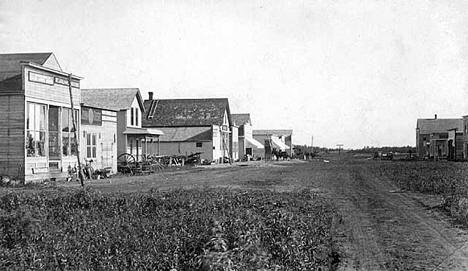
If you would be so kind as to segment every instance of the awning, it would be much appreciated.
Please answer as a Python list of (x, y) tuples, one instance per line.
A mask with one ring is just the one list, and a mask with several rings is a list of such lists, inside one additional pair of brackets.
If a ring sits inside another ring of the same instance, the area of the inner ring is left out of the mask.
[(288, 146), (279, 139), (278, 137), (272, 136), (271, 138), (273, 146), (273, 147), (281, 149), (282, 151), (286, 151), (284, 150), (289, 149), (289, 146)]
[(152, 136), (157, 136), (165, 134), (161, 131), (157, 129), (147, 128), (138, 128), (128, 127), (123, 133), (123, 134), (130, 135)]
[(264, 148), (263, 144), (262, 144), (253, 138), (245, 137), (245, 138), (247, 142), (247, 147), (252, 147), (260, 149), (263, 149)]

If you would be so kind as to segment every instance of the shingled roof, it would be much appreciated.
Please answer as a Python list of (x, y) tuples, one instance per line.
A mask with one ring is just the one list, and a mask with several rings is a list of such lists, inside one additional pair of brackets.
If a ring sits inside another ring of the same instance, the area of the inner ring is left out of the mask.
[(61, 71), (60, 65), (58, 63), (53, 53), (50, 52), (46, 53), (22, 53), (4, 54), (0, 54), (0, 81), (17, 76), (21, 74), (21, 62), (31, 62), (36, 64), (43, 65), (47, 67)]
[(419, 129), (420, 134), (443, 133), (447, 132), (447, 131), (452, 129), (456, 129), (459, 131), (463, 131), (463, 119), (459, 118), (461, 119), (418, 119), (417, 122), (417, 127), (415, 128)]
[(240, 113), (238, 114), (231, 114), (231, 117), (234, 124), (238, 126), (244, 125), (248, 123), (252, 124), (251, 123), (250, 114), (248, 113)]
[(82, 103), (86, 106), (105, 109), (108, 109), (116, 111), (125, 110), (131, 108), (135, 95), (144, 112), (144, 106), (142, 98), (140, 92), (138, 88), (104, 88), (102, 89), (82, 89), (81, 91)]
[(142, 127), (181, 127), (185, 126), (189, 127), (202, 126), (223, 125), (224, 113), (227, 112), (230, 124), (231, 122), (229, 104), (227, 98), (207, 98), (205, 99), (171, 99), (145, 100), (145, 107), (147, 108), (146, 117), (142, 122)]

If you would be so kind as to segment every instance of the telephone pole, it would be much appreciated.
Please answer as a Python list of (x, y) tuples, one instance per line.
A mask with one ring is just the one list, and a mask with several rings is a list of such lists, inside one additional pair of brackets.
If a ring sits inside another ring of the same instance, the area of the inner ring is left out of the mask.
[(336, 147), (337, 145), (339, 152), (340, 157), (341, 155), (341, 150), (344, 145), (342, 144), (337, 144)]
[(313, 146), (314, 137), (312, 134), (311, 139), (311, 148), (312, 154), (314, 152), (313, 149), (314, 151)]
[(73, 100), (72, 87), (71, 83), (72, 79), (72, 74), (68, 74), (68, 85), (70, 98), (71, 110), (73, 128), (75, 143), (77, 159), (78, 167), (78, 176), (80, 180), (80, 183), (82, 187), (84, 186), (84, 182), (81, 165), (80, 160), (80, 156), (79, 135), (77, 135), (77, 127), (78, 127), (76, 118), (75, 117), (75, 113)]

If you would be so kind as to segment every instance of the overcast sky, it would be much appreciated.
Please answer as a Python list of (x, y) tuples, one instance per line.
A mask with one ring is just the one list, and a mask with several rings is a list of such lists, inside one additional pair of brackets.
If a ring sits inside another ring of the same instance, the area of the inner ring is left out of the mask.
[(432, 118), (436, 112), (440, 118), (460, 117), (468, 113), (468, 1), (377, 1), (352, 0), (334, 1), (254, 1), (250, 0), (210, 1), (132, 1), (122, 0), (96, 1), (74, 0), (12, 1), (0, 0), (0, 52), (54, 52), (64, 70), (85, 77), (81, 88), (102, 87), (139, 87), (145, 99), (148, 91), (154, 91), (157, 98), (214, 97), (228, 97), (232, 113), (251, 113), (254, 128), (294, 128), (294, 144), (310, 144), (312, 134), (315, 145), (332, 147), (341, 142), (346, 147), (397, 145), (414, 145), (416, 118)]

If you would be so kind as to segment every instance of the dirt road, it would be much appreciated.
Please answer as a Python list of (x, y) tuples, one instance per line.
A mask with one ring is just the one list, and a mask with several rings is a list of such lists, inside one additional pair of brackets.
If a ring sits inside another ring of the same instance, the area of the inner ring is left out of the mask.
[(103, 191), (133, 191), (151, 189), (188, 188), (210, 186), (249, 189), (272, 189), (280, 191), (303, 189), (313, 189), (332, 199), (342, 216), (342, 221), (338, 225), (335, 237), (341, 248), (341, 270), (468, 270), (468, 260), (467, 231), (456, 226), (449, 217), (437, 208), (438, 200), (426, 195), (399, 191), (385, 176), (379, 176), (376, 172), (377, 162), (364, 160), (340, 160), (336, 159), (326, 163), (322, 160), (301, 163), (285, 162), (270, 164), (259, 163), (250, 165), (211, 169), (198, 169), (187, 172), (183, 171), (166, 173), (162, 175), (131, 178), (114, 178), (110, 182), (96, 182), (91, 185)]

